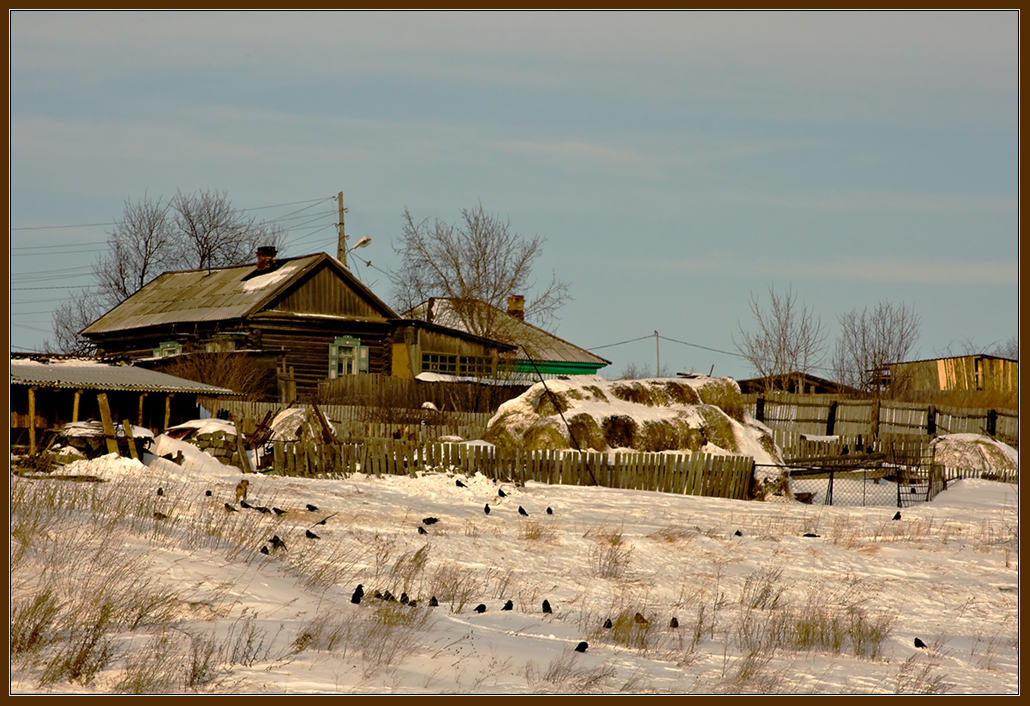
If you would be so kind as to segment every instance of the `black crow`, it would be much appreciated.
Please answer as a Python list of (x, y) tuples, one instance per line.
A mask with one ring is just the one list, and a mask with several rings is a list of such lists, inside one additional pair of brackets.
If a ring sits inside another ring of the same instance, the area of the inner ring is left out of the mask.
[(307, 538), (314, 539), (319, 539), (319, 536), (311, 531), (312, 530), (308, 529), (304, 531)]
[(819, 537), (819, 535), (815, 533), (809, 532), (807, 532), (802, 536), (807, 537)]
[(519, 506), (518, 511), (520, 515), (524, 516), (528, 516), (528, 512), (521, 506)]
[(900, 520), (901, 518), (901, 514), (899, 510), (898, 512), (896, 512), (892, 519), (895, 520)]
[(277, 507), (273, 506), (272, 508), (273, 512), (277, 515), (283, 515), (287, 513), (287, 511)]
[(575, 648), (576, 652), (584, 653), (588, 647), (588, 643), (585, 641), (580, 641)]
[(233, 506), (227, 502), (223, 504), (227, 512), (238, 512), (238, 510)]
[(163, 488), (161, 487), (159, 487), (156, 492), (157, 495), (159, 496), (163, 496), (164, 494)]
[(634, 621), (639, 624), (647, 624), (649, 621), (639, 612), (634, 615)]
[(400, 597), (400, 603), (405, 604), (409, 604), (410, 600), (406, 592), (402, 592), (401, 596)]
[(376, 599), (382, 599), (383, 597), (382, 593), (380, 591), (376, 590), (373, 596)]
[(258, 511), (264, 514), (271, 514), (271, 510), (267, 507), (261, 506), (256, 508)]
[(502, 608), (502, 611), (509, 611), (513, 609), (513, 602), (509, 599)]
[(408, 604), (410, 608), (415, 608), (417, 604), (417, 600), (410, 600)]
[(250, 509), (254, 507), (255, 506), (250, 505), (246, 500), (241, 499), (239, 502), (240, 506), (246, 508)]
[(286, 549), (286, 545), (284, 541), (277, 535), (273, 535), (270, 541), (272, 546), (273, 550)]
[(544, 599), (542, 603), (542, 607), (543, 613), (547, 614), (551, 614), (552, 610), (548, 600)]
[(606, 629), (608, 629), (612, 628), (612, 622), (609, 617), (602, 626)]
[(489, 513), (490, 515), (490, 508), (489, 504), (485, 504), (484, 509), (484, 513), (488, 515)]
[(432, 596), (429, 601), (429, 605), (432, 607), (435, 607), (439, 605), (436, 597)]
[(676, 617), (672, 617), (669, 624), (670, 628), (677, 628), (680, 626)]
[(364, 594), (363, 588), (362, 584), (358, 584), (353, 593), (351, 598), (351, 602), (355, 604), (359, 604)]
[(461, 488), (468, 487), (459, 479), (455, 481), (456, 486), (459, 487), (463, 487)]
[(167, 515), (156, 510), (153, 514), (154, 519), (158, 520), (162, 520), (167, 519)]
[(504, 489), (499, 489), (498, 492), (498, 496), (502, 498), (505, 497), (506, 497), (506, 493), (502, 490)]
[(552, 509), (549, 505), (546, 509), (546, 514), (550, 515), (554, 514), (553, 513)]
[(396, 602), (396, 597), (388, 590), (384, 593), (383, 599), (389, 602)]
[(739, 529), (734, 532), (734, 536), (742, 536), (742, 533)]
[(207, 497), (211, 497), (212, 495), (212, 491), (210, 490), (206, 490), (205, 492), (205, 496)]
[(478, 613), (483, 613), (487, 610), (485, 604), (478, 604), (474, 610)]
[(269, 550), (267, 546), (262, 546), (260, 552), (263, 554), (267, 555), (269, 554)]
[(422, 520), (423, 524), (430, 525), (434, 524), (438, 522), (438, 518), (434, 517), (427, 517)]
[(926, 644), (919, 638), (917, 636), (914, 640), (914, 646), (917, 648), (926, 648)]
[(309, 503), (310, 504), (306, 504), (306, 509), (309, 511), (316, 511), (320, 508), (314, 505)]
[(418, 526), (418, 533), (421, 534), (428, 534), (428, 533), (422, 526)]

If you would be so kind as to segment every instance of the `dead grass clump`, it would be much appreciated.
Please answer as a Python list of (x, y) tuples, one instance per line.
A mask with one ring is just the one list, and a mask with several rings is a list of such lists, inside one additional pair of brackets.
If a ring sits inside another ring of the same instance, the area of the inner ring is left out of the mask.
[(591, 552), (591, 559), (596, 575), (602, 578), (618, 579), (624, 577), (628, 569), (632, 554), (632, 547), (625, 542), (621, 531), (611, 530), (601, 532), (598, 538), (598, 544)]
[(557, 538), (557, 531), (554, 527), (546, 525), (542, 523), (533, 521), (526, 521), (519, 523), (519, 538), (524, 540), (531, 541), (554, 542)]
[(616, 673), (615, 667), (607, 663), (595, 668), (582, 668), (578, 666), (577, 653), (570, 651), (552, 660), (543, 670), (538, 670), (534, 663), (530, 662), (526, 667), (526, 679), (533, 691), (543, 693), (555, 693), (578, 694), (606, 692)]
[(482, 582), (480, 575), (473, 569), (465, 568), (453, 563), (449, 563), (439, 566), (430, 577), (426, 593), (436, 597), (441, 604), (448, 603), (453, 613), (460, 613), (465, 605), (477, 597), (484, 594), (486, 587)]

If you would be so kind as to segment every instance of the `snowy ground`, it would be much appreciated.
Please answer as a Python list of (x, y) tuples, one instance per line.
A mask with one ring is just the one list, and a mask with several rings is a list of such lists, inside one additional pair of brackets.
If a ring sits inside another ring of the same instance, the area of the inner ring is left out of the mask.
[[(829, 507), (784, 501), (753, 502), (585, 487), (497, 484), (487, 479), (440, 472), (414, 477), (311, 479), (251, 475), (248, 501), (287, 513), (225, 510), (241, 474), (187, 444), (159, 435), (155, 453), (185, 452), (184, 466), (149, 456), (149, 466), (112, 456), (67, 465), (62, 474), (103, 477), (104, 483), (12, 478), (11, 601), (16, 614), (49, 588), (83, 624), (103, 598), (136, 606), (108, 623), (106, 660), (93, 673), (73, 679), (59, 669), (78, 633), (55, 617), (53, 642), (12, 655), (12, 693), (143, 691), (279, 693), (620, 693), (1018, 693), (1018, 513), (1017, 486), (982, 480), (957, 481), (931, 503), (905, 508), (897, 521), (892, 507)], [(415, 607), (373, 598), (386, 591), (417, 600)], [(273, 534), (285, 541), (285, 549), (261, 554)], [(359, 582), (366, 595), (357, 605), (350, 598)]]

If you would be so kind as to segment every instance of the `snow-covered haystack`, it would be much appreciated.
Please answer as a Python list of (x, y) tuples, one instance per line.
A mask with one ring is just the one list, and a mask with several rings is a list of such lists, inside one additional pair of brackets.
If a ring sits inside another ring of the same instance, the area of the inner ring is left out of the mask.
[(489, 423), (484, 439), (502, 448), (535, 450), (572, 448), (570, 429), (579, 447), (592, 450), (631, 449), (642, 451), (697, 451), (751, 455), (762, 463), (779, 463), (781, 456), (765, 426), (746, 416), (739, 387), (733, 379), (701, 376), (693, 378), (664, 378), (610, 381), (598, 376), (577, 376), (536, 384), (520, 396), (501, 405)]
[(1013, 447), (984, 435), (969, 433), (959, 433), (939, 436), (931, 442), (934, 450), (934, 461), (947, 467), (965, 468), (988, 472), (993, 471), (1015, 471), (1018, 467), (1018, 453)]

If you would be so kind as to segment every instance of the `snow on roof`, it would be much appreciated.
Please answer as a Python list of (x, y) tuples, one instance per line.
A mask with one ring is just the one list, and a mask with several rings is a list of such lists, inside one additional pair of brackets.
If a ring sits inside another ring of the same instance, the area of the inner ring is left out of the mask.
[(11, 357), (11, 385), (38, 385), (57, 388), (148, 391), (218, 395), (237, 395), (233, 390), (202, 383), (139, 367), (106, 363), (93, 359), (80, 358), (74, 359), (28, 359)]

